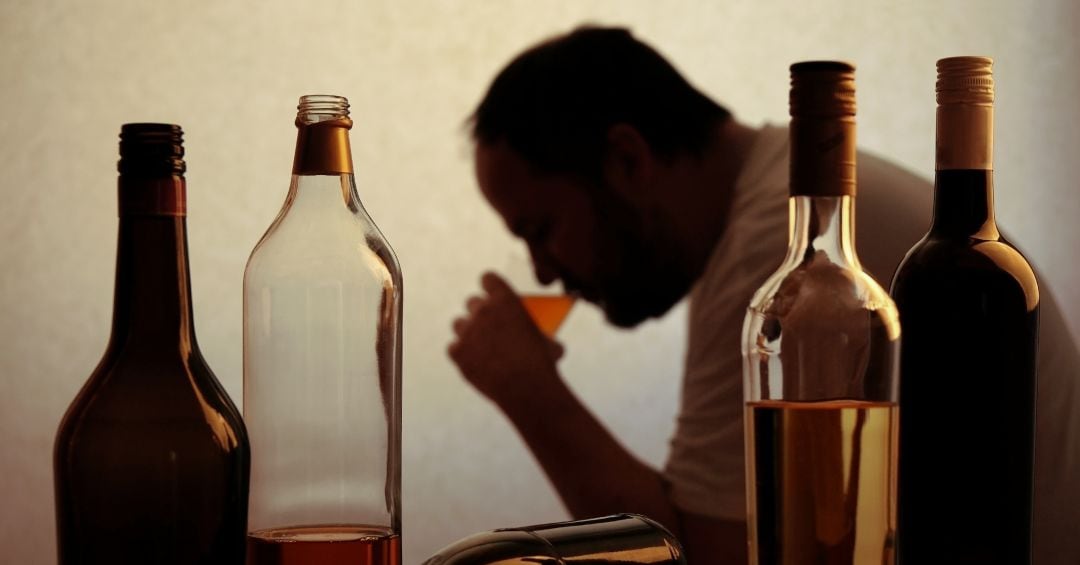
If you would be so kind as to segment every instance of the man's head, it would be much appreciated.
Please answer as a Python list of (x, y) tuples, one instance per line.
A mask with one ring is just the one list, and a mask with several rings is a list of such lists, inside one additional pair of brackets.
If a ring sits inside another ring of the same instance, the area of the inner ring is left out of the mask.
[(694, 276), (679, 269), (669, 224), (677, 219), (664, 218), (653, 206), (657, 192), (664, 189), (666, 165), (682, 158), (701, 158), (713, 140), (718, 126), (731, 118), (729, 113), (692, 87), (664, 58), (623, 29), (582, 28), (527, 50), (500, 72), (472, 117), (478, 181), (483, 192), (514, 233), (525, 240), (532, 255), (538, 279), (545, 284), (560, 279), (568, 289), (601, 306), (612, 323), (628, 327), (665, 312), (686, 293)]

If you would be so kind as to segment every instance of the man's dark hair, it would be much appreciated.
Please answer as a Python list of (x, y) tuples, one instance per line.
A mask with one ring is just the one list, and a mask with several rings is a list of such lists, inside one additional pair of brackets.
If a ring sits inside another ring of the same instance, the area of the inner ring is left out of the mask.
[(600, 178), (607, 134), (611, 126), (622, 122), (638, 129), (652, 150), (664, 158), (688, 153), (700, 156), (713, 138), (716, 126), (730, 118), (730, 113), (690, 85), (669, 62), (649, 46), (636, 39), (624, 28), (581, 27), (566, 35), (553, 38), (523, 52), (498, 74), (471, 118), (473, 140), (487, 145), (504, 141), (542, 174), (568, 173), (594, 180)]

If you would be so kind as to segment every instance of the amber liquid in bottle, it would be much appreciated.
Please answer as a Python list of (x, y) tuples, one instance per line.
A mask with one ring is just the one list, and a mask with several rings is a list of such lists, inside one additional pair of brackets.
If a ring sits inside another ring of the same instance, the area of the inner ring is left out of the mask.
[(906, 565), (933, 562), (977, 565), (1023, 565), (1031, 562), (1036, 370), (1039, 293), (1036, 277), (1026, 260), (999, 232), (994, 219), (992, 155), (993, 87), (990, 58), (958, 57), (938, 61), (938, 102), (937, 165), (933, 222), (928, 234), (910, 250), (893, 277), (892, 292), (904, 322), (905, 339), (901, 349), (901, 404), (905, 415), (900, 436), (899, 485), (899, 558)]
[(58, 553), (60, 565), (177, 564), (242, 564), (248, 497), (249, 445), (241, 417), (198, 351), (192, 320), (184, 205), (184, 166), (180, 127), (161, 124), (127, 124), (121, 132), (119, 231), (112, 335), (103, 358), (65, 414), (56, 437), (54, 457)]
[[(889, 563), (895, 524), (895, 474), (898, 422), (896, 403), (848, 401), (801, 402), (763, 401), (749, 404), (747, 437), (754, 454), (747, 472), (759, 488), (750, 491), (750, 496), (768, 493), (774, 500), (752, 500), (759, 513), (752, 520), (777, 527), (758, 530), (761, 562), (795, 565), (813, 565), (819, 563)], [(773, 552), (784, 547), (784, 559)]]
[(253, 532), (248, 536), (248, 553), (250, 561), (262, 565), (399, 565), (400, 547), (400, 538), (388, 528), (357, 526), (311, 526), (307, 527), (286, 528)]
[(553, 337), (561, 326), (571, 309), (575, 301), (575, 297), (564, 295), (534, 295), (528, 294), (521, 296), (522, 303), (535, 324), (547, 337)]

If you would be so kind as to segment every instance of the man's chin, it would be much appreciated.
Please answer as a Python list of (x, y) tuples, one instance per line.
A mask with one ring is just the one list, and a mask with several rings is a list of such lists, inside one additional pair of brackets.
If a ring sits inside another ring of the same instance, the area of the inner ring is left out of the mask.
[(626, 329), (635, 327), (651, 318), (656, 318), (664, 315), (675, 303), (665, 305), (651, 304), (640, 301), (626, 301), (621, 303), (607, 302), (598, 304), (602, 309), (608, 322), (617, 327)]

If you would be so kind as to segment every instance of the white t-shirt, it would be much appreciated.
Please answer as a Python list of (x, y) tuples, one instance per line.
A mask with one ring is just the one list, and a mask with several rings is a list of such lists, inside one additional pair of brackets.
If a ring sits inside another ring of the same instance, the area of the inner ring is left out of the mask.
[[(787, 127), (765, 126), (758, 132), (745, 166), (735, 184), (728, 227), (713, 251), (705, 271), (690, 294), (688, 342), (680, 410), (664, 475), (671, 485), (673, 501), (681, 510), (706, 516), (740, 521), (745, 519), (741, 333), (746, 310), (753, 294), (781, 263), (787, 249), (789, 152)], [(1080, 535), (1068, 531), (1080, 522), (1080, 391), (1080, 355), (1049, 289), (1041, 286), (1040, 339), (1036, 459), (1035, 544), (1036, 564), (1080, 562)], [(858, 256), (864, 268), (886, 289), (901, 258), (928, 230), (932, 208), (931, 182), (861, 150), (857, 156), (856, 240)]]

